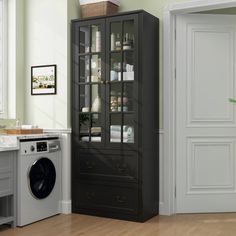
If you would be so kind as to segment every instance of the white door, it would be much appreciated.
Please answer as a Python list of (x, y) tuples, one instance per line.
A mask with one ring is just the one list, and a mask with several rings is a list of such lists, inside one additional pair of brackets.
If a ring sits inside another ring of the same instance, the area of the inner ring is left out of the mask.
[(176, 145), (176, 209), (177, 213), (209, 212), (236, 212), (236, 111), (236, 105), (230, 104), (228, 99), (236, 96), (236, 16), (211, 15), (195, 14), (193, 15), (185, 15), (177, 17), (176, 54)]

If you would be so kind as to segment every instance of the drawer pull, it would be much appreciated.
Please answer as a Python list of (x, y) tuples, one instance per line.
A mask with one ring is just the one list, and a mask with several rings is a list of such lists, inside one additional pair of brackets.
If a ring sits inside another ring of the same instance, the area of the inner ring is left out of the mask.
[(91, 162), (87, 161), (86, 163), (86, 167), (89, 169), (93, 169), (95, 167), (95, 163), (93, 162)]
[(116, 197), (116, 201), (120, 203), (125, 203), (126, 201), (126, 197), (124, 196), (117, 195)]
[(94, 198), (95, 194), (92, 192), (86, 192), (86, 197), (88, 200), (92, 200)]
[(118, 171), (122, 173), (126, 172), (127, 170), (127, 166), (125, 165), (119, 165), (118, 163), (117, 167)]

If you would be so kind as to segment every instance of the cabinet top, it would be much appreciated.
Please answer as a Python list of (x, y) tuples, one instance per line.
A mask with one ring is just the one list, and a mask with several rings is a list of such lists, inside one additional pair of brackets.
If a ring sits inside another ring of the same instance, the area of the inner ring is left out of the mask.
[(81, 22), (89, 20), (103, 19), (108, 18), (120, 16), (122, 16), (134, 14), (138, 14), (142, 13), (147, 14), (153, 17), (154, 17), (159, 20), (157, 17), (149, 13), (144, 10), (133, 10), (135, 11), (121, 12), (114, 14), (107, 15), (97, 16), (84, 18), (76, 19), (71, 20), (72, 23), (77, 22)]

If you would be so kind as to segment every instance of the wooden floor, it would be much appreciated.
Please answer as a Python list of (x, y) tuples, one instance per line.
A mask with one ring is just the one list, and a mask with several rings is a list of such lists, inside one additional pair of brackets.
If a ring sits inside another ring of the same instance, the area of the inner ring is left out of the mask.
[(0, 236), (76, 236), (150, 236), (236, 236), (236, 213), (232, 214), (200, 214), (190, 215), (162, 216), (155, 217), (145, 223), (138, 223), (90, 216), (73, 214), (71, 215), (59, 215), (21, 228), (11, 229), (5, 226), (0, 226)]

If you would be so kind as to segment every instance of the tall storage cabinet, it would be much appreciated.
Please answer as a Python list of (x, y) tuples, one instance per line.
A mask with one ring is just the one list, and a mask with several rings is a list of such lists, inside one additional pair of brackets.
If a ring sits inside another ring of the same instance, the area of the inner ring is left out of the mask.
[(81, 213), (143, 222), (158, 213), (159, 199), (159, 162), (158, 129), (159, 119), (158, 108), (159, 88), (158, 84), (159, 78), (158, 66), (159, 62), (159, 24), (157, 18), (144, 11), (136, 11), (103, 17), (97, 17), (72, 21), (72, 212)]

